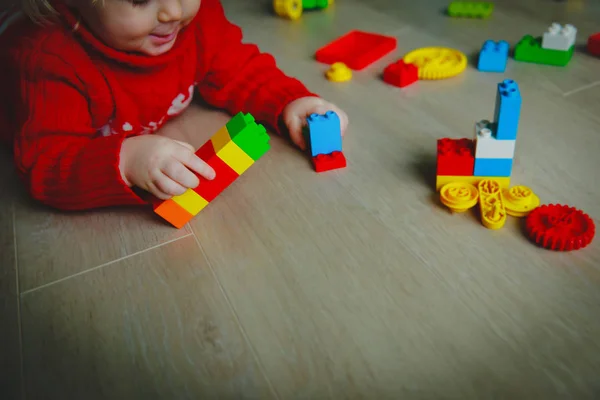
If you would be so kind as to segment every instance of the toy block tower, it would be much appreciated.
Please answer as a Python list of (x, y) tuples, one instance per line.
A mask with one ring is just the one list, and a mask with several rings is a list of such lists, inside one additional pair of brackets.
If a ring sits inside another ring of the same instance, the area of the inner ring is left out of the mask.
[(517, 83), (512, 80), (504, 80), (498, 84), (495, 111), (495, 123), (491, 125), (490, 121), (481, 121), (476, 124), (476, 139), (475, 151), (474, 176), (491, 177), (501, 177), (510, 178), (511, 174), (515, 149), (521, 105), (521, 96)]
[(449, 182), (466, 182), (475, 185), (485, 179), (492, 179), (498, 182), (503, 187), (509, 187), (515, 151), (519, 119), (522, 101), (518, 85), (515, 81), (506, 79), (498, 84), (494, 117), (494, 122), (483, 120), (477, 123), (475, 127), (475, 139), (439, 139), (437, 145), (437, 164), (436, 191)]
[(256, 122), (251, 114), (244, 114), (240, 112), (210, 138), (195, 154), (212, 167), (216, 173), (215, 179), (209, 181), (202, 176), (198, 176), (200, 182), (198, 186), (168, 200), (155, 200), (154, 211), (163, 218), (177, 228), (181, 228), (203, 209), (270, 149), (269, 138), (265, 128)]
[(309, 150), (316, 172), (322, 172), (346, 167), (346, 160), (342, 150), (342, 141), (340, 121), (339, 117), (334, 111), (329, 111), (324, 114), (311, 114), (307, 119), (307, 126), (304, 131)]

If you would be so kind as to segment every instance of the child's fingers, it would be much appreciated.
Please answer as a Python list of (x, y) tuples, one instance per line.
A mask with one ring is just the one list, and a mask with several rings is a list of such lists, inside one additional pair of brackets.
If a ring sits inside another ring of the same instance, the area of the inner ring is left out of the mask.
[(217, 174), (212, 167), (194, 153), (188, 153), (186, 154), (178, 155), (178, 160), (184, 165), (190, 169), (197, 174), (200, 175), (209, 180), (213, 180)]
[(166, 165), (162, 171), (165, 175), (182, 186), (186, 188), (193, 188), (197, 187), (200, 182), (198, 177), (188, 168), (182, 163), (176, 160), (172, 160), (171, 162)]
[(156, 179), (152, 182), (153, 190), (151, 190), (157, 197), (162, 198), (166, 197), (167, 199), (171, 197), (183, 194), (188, 189), (182, 185), (163, 173)]
[(193, 153), (195, 152), (195, 148), (190, 144), (189, 143), (173, 139), (174, 141), (183, 146), (187, 148)]
[(300, 149), (305, 150), (306, 146), (302, 131), (303, 125), (301, 118), (293, 116), (286, 119), (285, 123), (289, 130), (290, 138), (294, 144), (300, 148)]

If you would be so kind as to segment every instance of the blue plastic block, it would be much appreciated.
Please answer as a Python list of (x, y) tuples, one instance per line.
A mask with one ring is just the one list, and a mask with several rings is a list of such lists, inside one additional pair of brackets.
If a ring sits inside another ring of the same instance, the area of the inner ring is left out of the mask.
[(478, 70), (484, 72), (503, 72), (505, 71), (508, 59), (510, 46), (509, 43), (503, 40), (496, 42), (492, 40), (488, 40), (483, 43), (479, 56)]
[(518, 85), (515, 81), (508, 79), (498, 83), (497, 92), (494, 121), (496, 126), (496, 139), (501, 140), (516, 140), (520, 115), (521, 105), (522, 101)]
[(311, 114), (307, 119), (308, 138), (307, 143), (312, 157), (322, 154), (329, 154), (335, 151), (342, 151), (342, 141), (340, 121), (339, 117), (334, 111), (329, 111), (324, 114)]
[(513, 160), (512, 158), (505, 159), (495, 158), (476, 158), (474, 166), (474, 176), (499, 177), (510, 177), (511, 175)]

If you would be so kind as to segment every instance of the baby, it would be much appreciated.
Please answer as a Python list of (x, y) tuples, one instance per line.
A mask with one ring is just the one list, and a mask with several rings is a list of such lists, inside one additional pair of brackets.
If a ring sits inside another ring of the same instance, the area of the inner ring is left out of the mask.
[(249, 113), (276, 133), (286, 132), (298, 147), (305, 149), (302, 127), (308, 115), (333, 110), (340, 116), (342, 134), (346, 129), (349, 120), (342, 110), (311, 92), (298, 80), (285, 75), (276, 65), (275, 59), (252, 44), (242, 43), (241, 29), (227, 20), (220, 0), (24, 0), (23, 12), (0, 14), (0, 135), (12, 143), (17, 167), (33, 197), (53, 207), (72, 210), (118, 205), (146, 204), (132, 188), (141, 188), (161, 199), (168, 199), (200, 184), (196, 174), (214, 180), (215, 171), (196, 155), (192, 146), (160, 135), (163, 125), (180, 114), (189, 106), (196, 91), (207, 103), (233, 114), (241, 111)]

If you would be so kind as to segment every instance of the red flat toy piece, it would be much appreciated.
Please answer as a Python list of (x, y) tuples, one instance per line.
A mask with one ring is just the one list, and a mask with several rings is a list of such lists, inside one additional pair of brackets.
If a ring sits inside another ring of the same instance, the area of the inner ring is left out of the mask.
[(312, 158), (315, 169), (317, 173), (322, 172), (328, 171), (336, 169), (345, 168), (347, 165), (346, 159), (343, 153), (339, 151), (335, 151), (329, 154), (320, 154)]
[(328, 64), (332, 64), (336, 62), (341, 62), (345, 64), (352, 70), (361, 70), (397, 48), (397, 39), (393, 37), (372, 33), (357, 30), (353, 30), (318, 50), (315, 55), (316, 60), (322, 63)]
[(550, 250), (563, 251), (570, 251), (584, 248), (591, 243), (595, 235), (595, 225), (592, 219), (586, 214), (575, 208), (564, 205), (552, 204), (539, 206), (535, 209), (527, 216), (526, 223), (526, 231), (531, 240), (540, 246)]
[(474, 152), (474, 141), (466, 138), (458, 139), (445, 138), (437, 140), (437, 176), (472, 176), (474, 172), (474, 165), (475, 161)]
[(587, 47), (588, 52), (593, 55), (598, 56), (600, 57), (600, 33), (595, 33), (597, 34), (592, 35), (588, 38)]
[(394, 86), (401, 87), (405, 87), (410, 85), (418, 80), (418, 67), (413, 64), (407, 64), (401, 59), (396, 62), (389, 65), (384, 69), (383, 76), (383, 80), (387, 83)]

